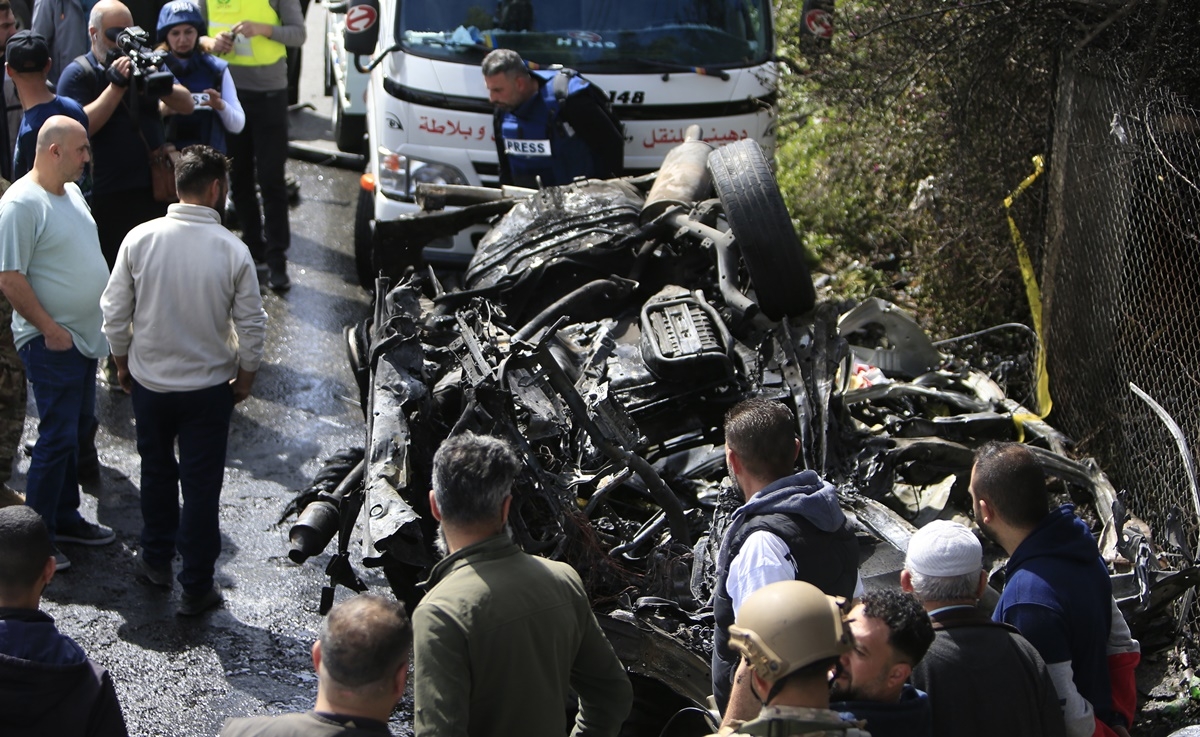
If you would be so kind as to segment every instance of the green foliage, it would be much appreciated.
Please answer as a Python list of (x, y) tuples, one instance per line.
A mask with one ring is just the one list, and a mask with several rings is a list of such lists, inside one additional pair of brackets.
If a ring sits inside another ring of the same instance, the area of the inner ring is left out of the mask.
[[(863, 297), (861, 290), (886, 291), (894, 281), (904, 284), (934, 332), (953, 333), (1028, 316), (1001, 200), (1028, 174), (1031, 155), (1046, 152), (1054, 48), (1027, 18), (999, 2), (960, 6), (933, 0), (894, 2), (845, 0), (837, 5), (837, 32), (829, 53), (809, 61), (806, 75), (786, 75), (782, 98), (777, 157), (781, 186), (801, 232), (826, 273), (849, 267), (861, 272), (864, 264), (887, 264), (890, 274), (839, 275), (830, 281), (834, 297)], [(775, 24), (784, 54), (797, 55), (799, 5), (781, 7)], [(1040, 242), (1041, 190), (1033, 190), (1019, 203), (1035, 217), (1022, 217), (1030, 243)]]

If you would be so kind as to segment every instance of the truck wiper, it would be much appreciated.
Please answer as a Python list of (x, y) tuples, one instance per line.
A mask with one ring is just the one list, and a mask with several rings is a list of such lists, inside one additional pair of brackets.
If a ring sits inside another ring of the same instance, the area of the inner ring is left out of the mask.
[(732, 77), (723, 69), (692, 66), (646, 59), (637, 58), (632, 60), (634, 63), (664, 72), (662, 81), (668, 81), (670, 73), (693, 73), (703, 76), (712, 76), (728, 82)]
[(454, 40), (453, 38), (421, 38), (416, 41), (422, 45), (436, 45), (450, 48), (476, 50), (487, 52), (491, 51), (491, 48), (482, 44), (474, 42), (467, 43)]
[(472, 49), (487, 52), (492, 49), (476, 40), (468, 30), (461, 27), (453, 31), (435, 32), (408, 32), (404, 34), (405, 42), (417, 45), (436, 45), (461, 49)]

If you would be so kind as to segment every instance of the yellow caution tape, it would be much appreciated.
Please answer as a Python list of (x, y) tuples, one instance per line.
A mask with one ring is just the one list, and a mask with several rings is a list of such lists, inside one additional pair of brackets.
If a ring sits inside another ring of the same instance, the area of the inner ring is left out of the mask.
[[(1034, 172), (1022, 181), (1019, 185), (1004, 201), (1006, 215), (1016, 250), (1019, 263), (1025, 284), (1027, 297), (1032, 315), (1034, 329), (1038, 339), (1038, 348), (1036, 360), (1037, 408), (1039, 412), (1039, 419), (1045, 418), (1050, 412), (1052, 408), (1046, 364), (1046, 355), (1042, 319), (1042, 302), (1040, 292), (1029, 251), (1011, 214), (1011, 207), (1015, 199), (1032, 184), (1044, 172), (1044, 159), (1041, 155), (1033, 156)], [(1021, 420), (1014, 417), (1021, 432)]]
[(1042, 418), (1035, 414), (1026, 412), (1019, 412), (1013, 414), (1012, 418), (1017, 430), (1017, 442), (1024, 443), (1024, 427), (1026, 422), (1035, 421), (1041, 421)]

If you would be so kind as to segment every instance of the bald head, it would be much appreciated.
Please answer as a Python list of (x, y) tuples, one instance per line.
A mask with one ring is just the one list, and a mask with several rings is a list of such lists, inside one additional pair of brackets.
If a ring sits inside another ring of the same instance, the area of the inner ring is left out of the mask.
[(93, 7), (89, 17), (88, 31), (92, 51), (97, 61), (103, 65), (107, 65), (108, 51), (117, 47), (115, 41), (108, 38), (108, 34), (115, 29), (123, 29), (133, 25), (133, 20), (129, 9), (118, 0), (102, 0)]
[(58, 115), (49, 118), (44, 124), (38, 134), (34, 168), (38, 184), (59, 195), (66, 183), (77, 181), (82, 175), (91, 154), (87, 131), (79, 122), (70, 117)]
[(51, 145), (62, 145), (73, 133), (87, 137), (87, 132), (79, 122), (67, 116), (61, 115), (49, 117), (38, 133), (36, 152), (40, 155), (43, 151), (48, 151)]
[(116, 27), (125, 28), (133, 25), (132, 16), (128, 8), (118, 0), (100, 0), (92, 9), (89, 18), (89, 30), (93, 29), (102, 30), (108, 27)]

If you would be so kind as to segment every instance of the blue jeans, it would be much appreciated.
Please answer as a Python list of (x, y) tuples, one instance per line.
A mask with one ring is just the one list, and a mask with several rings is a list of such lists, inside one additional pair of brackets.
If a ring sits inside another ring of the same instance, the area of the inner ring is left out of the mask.
[[(134, 380), (132, 405), (136, 422), (137, 447), (141, 458), (141, 505), (143, 520), (141, 541), (146, 562), (155, 567), (170, 565), (177, 549), (184, 564), (177, 578), (187, 593), (204, 594), (212, 585), (216, 561), (220, 554), (219, 507), (233, 399), (231, 387), (226, 383), (195, 391), (159, 393), (149, 390)], [(176, 439), (179, 447), (178, 460), (175, 454)], [(179, 499), (181, 492), (183, 501), (181, 510)]]
[(32, 386), (39, 417), (39, 437), (34, 447), (26, 487), (26, 504), (41, 514), (53, 536), (60, 523), (69, 527), (81, 522), (77, 466), (79, 449), (95, 423), (95, 392), (97, 360), (85, 357), (73, 346), (65, 351), (53, 351), (46, 347), (44, 337), (39, 335), (20, 347), (19, 354)]

